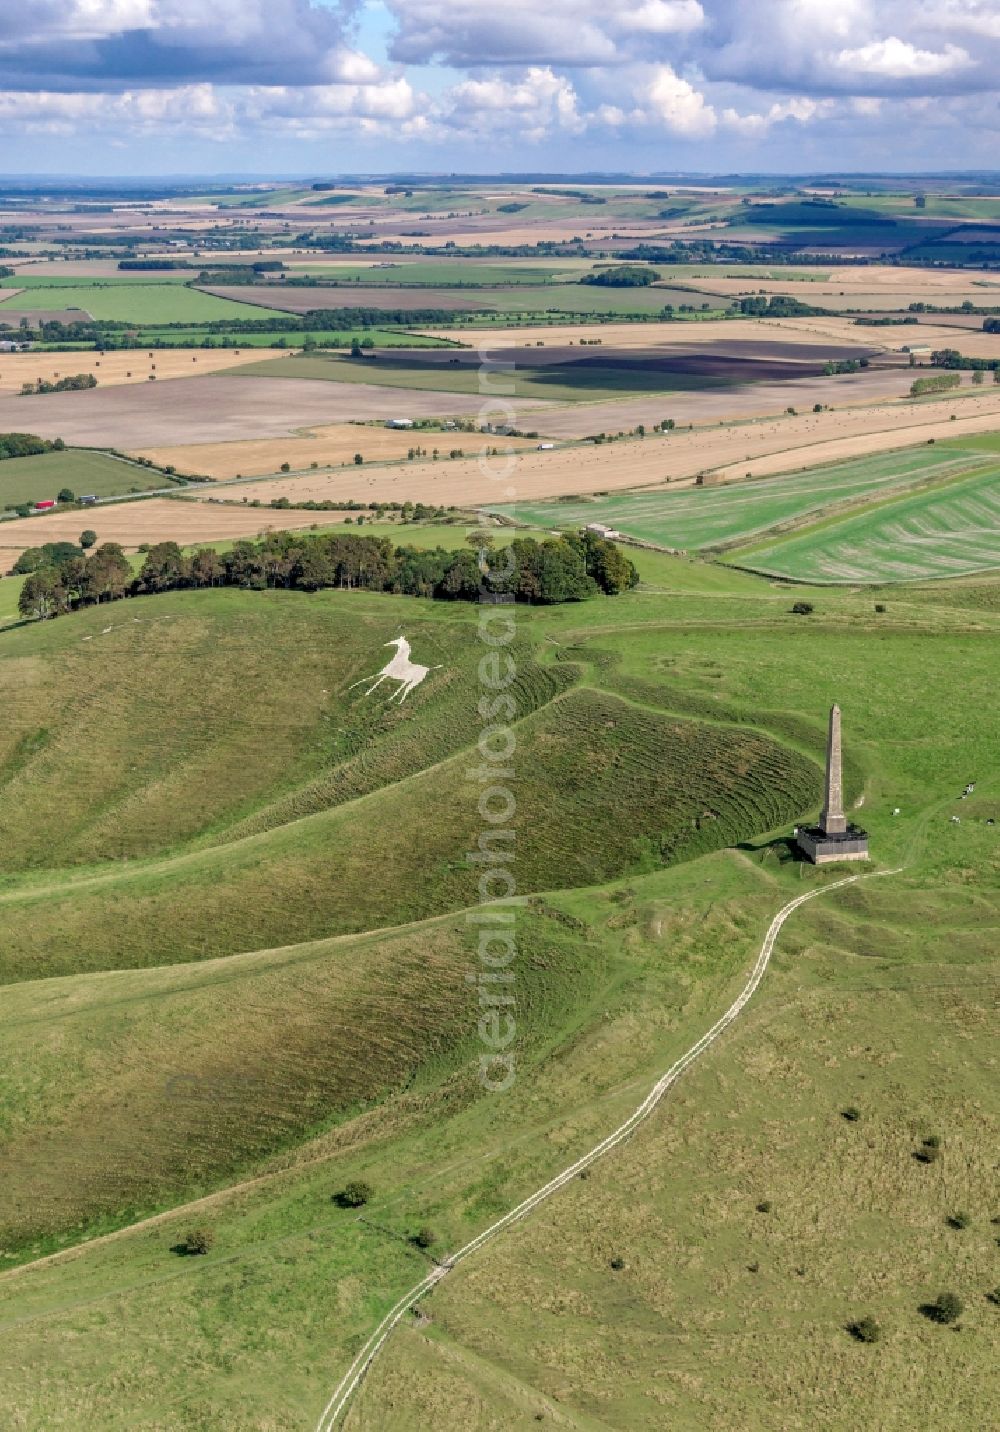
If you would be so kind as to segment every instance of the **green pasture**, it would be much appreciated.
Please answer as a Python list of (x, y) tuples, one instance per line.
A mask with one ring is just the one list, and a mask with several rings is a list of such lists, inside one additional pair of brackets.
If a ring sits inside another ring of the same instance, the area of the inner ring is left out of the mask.
[(994, 465), (960, 480), (825, 524), (731, 558), (775, 575), (820, 582), (895, 582), (959, 576), (1000, 567), (1000, 469)]
[[(121, 283), (112, 281), (105, 283), (56, 285), (51, 287), (33, 286), (30, 290), (30, 308), (48, 312), (74, 309), (84, 311), (97, 320), (133, 322), (139, 324), (208, 322), (229, 319), (256, 319), (281, 316), (274, 311), (242, 304), (175, 283), (148, 282)], [(16, 302), (12, 294), (0, 292), (0, 299), (9, 298)], [(0, 301), (0, 318), (4, 311)]]
[[(162, 487), (170, 483), (163, 475), (99, 452), (68, 448), (62, 451), (0, 461), (0, 509), (57, 497), (59, 491), (66, 487), (77, 496), (90, 495), (105, 497)], [(81, 511), (81, 523), (86, 526), (86, 513)]]
[(288, 264), (291, 272), (336, 281), (338, 286), (348, 287), (353, 283), (361, 286), (412, 287), (432, 286), (483, 287), (510, 285), (550, 285), (554, 282), (568, 282), (593, 269), (593, 263), (588, 260), (578, 264), (562, 261), (543, 266), (529, 261), (492, 262), (472, 259), (430, 260), (419, 262), (400, 262), (385, 260), (391, 267), (351, 264), (318, 266), (314, 264)]
[(17, 277), (7, 282), (25, 291), (57, 289), (115, 289), (129, 285), (146, 288), (189, 283), (199, 270), (194, 266), (185, 270), (146, 270), (124, 271), (112, 276), (103, 274), (88, 280), (77, 275), (33, 274), (30, 269), (17, 271)]
[[(640, 540), (679, 550), (695, 550), (722, 546), (840, 504), (886, 493), (937, 477), (959, 472), (976, 464), (975, 454), (938, 446), (905, 450), (784, 477), (752, 479), (725, 486), (692, 489), (625, 492), (603, 497), (560, 500), (493, 509), (518, 521), (550, 529), (578, 527), (599, 522)], [(669, 475), (669, 438), (647, 437), (644, 441), (661, 443), (665, 480)]]
[[(399, 329), (361, 328), (353, 330), (327, 330), (318, 328), (306, 331), (287, 331), (275, 330), (271, 332), (235, 333), (229, 336), (228, 346), (232, 348), (255, 347), (267, 348), (277, 346), (283, 341), (287, 348), (298, 348), (310, 338), (320, 346), (350, 348), (354, 340), (360, 342), (371, 339), (378, 348), (436, 348), (452, 346), (447, 340)], [(193, 346), (201, 347), (206, 339), (210, 347), (223, 347), (225, 337), (207, 328), (200, 330), (193, 328), (179, 332), (175, 330), (150, 328), (141, 330), (140, 339), (142, 343), (159, 340), (176, 347)]]

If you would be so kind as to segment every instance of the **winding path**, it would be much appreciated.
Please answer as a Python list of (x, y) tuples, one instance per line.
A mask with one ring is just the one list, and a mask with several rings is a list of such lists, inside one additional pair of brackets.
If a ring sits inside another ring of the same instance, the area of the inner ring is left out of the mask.
[(730, 1007), (696, 1043), (666, 1071), (627, 1120), (567, 1168), (437, 1266), (400, 1299), (372, 1332), (337, 1386), (318, 1421), (315, 1432), (334, 1432), (360, 1382), (406, 1312), (460, 1263), (511, 1226), (520, 1221), (589, 1166), (623, 1142), (652, 1114), (668, 1090), (693, 1062), (698, 1059), (738, 1017), (755, 992), (765, 973), (779, 933), (790, 915), (809, 900), (860, 880), (898, 873), (898, 868), (865, 875), (850, 875), (830, 884), (808, 891), (785, 904), (772, 919), (745, 987)]

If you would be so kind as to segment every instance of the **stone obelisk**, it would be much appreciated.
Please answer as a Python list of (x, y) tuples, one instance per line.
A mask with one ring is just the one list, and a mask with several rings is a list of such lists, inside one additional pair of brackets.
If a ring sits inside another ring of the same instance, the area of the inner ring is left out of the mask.
[(820, 827), (825, 835), (843, 835), (847, 830), (847, 822), (843, 808), (843, 785), (841, 731), (841, 713), (838, 705), (834, 703), (830, 712), (827, 748), (825, 802), (820, 818)]
[(844, 797), (840, 707), (835, 703), (830, 711), (827, 746), (825, 800), (817, 826), (798, 828), (796, 834), (798, 848), (812, 863), (821, 864), (837, 861), (867, 860), (869, 856), (868, 834), (855, 824), (848, 822), (844, 810)]

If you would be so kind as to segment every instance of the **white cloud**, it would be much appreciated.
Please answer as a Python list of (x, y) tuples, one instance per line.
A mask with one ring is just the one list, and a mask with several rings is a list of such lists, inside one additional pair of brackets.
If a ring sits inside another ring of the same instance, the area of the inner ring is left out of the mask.
[(782, 102), (774, 102), (766, 111), (742, 113), (733, 108), (725, 109), (721, 117), (723, 125), (745, 137), (762, 137), (775, 125), (790, 120), (807, 123), (821, 114), (829, 113), (831, 106), (830, 101), (817, 101), (801, 95)]
[(436, 110), (437, 121), (457, 134), (488, 135), (500, 132), (521, 132), (534, 143), (552, 132), (580, 134), (586, 125), (579, 112), (576, 92), (568, 79), (557, 75), (549, 67), (530, 67), (518, 80), (499, 75), (462, 81), (447, 91)]
[(844, 49), (834, 57), (835, 67), (863, 76), (879, 76), (892, 79), (924, 78), (948, 74), (957, 70), (967, 68), (972, 62), (966, 50), (948, 43), (941, 52), (920, 49), (896, 36), (891, 36), (855, 49)]
[(617, 28), (624, 32), (634, 31), (650, 34), (683, 34), (700, 28), (705, 22), (705, 12), (698, 0), (646, 0), (633, 9), (626, 9), (617, 20)]
[(706, 102), (705, 97), (687, 81), (676, 74), (669, 65), (660, 66), (645, 92), (646, 105), (652, 117), (670, 132), (682, 138), (708, 138), (714, 133), (717, 123), (717, 116), (712, 106)]

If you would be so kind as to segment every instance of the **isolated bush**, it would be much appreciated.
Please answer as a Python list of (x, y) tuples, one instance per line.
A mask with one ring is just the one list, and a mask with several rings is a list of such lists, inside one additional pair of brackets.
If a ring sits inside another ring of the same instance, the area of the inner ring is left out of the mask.
[(952, 1214), (947, 1219), (948, 1226), (956, 1230), (963, 1230), (969, 1227), (972, 1221), (971, 1217), (966, 1213), (961, 1211)]
[(200, 1228), (189, 1231), (182, 1240), (180, 1246), (184, 1253), (190, 1255), (203, 1255), (208, 1253), (214, 1244), (214, 1233), (210, 1229)]
[(82, 549), (87, 550), (93, 547), (97, 541), (97, 533), (91, 529), (87, 529), (81, 533), (79, 544)]
[(950, 1324), (956, 1321), (961, 1315), (963, 1311), (963, 1304), (958, 1295), (952, 1292), (942, 1292), (934, 1302), (921, 1305), (920, 1311), (930, 1320), (942, 1324)]
[(289, 462), (285, 462), (280, 465), (280, 471), (285, 472), (290, 472), (291, 468)]
[(770, 1200), (762, 1200), (756, 1204), (756, 1211), (766, 1214), (772, 1210), (772, 1204)]
[(881, 614), (886, 612), (887, 608), (884, 603), (876, 603), (874, 609), (876, 613)]
[(437, 1234), (433, 1229), (426, 1225), (424, 1225), (414, 1234), (413, 1239), (414, 1244), (420, 1248), (427, 1249), (434, 1245), (437, 1241)]
[(373, 1196), (374, 1190), (367, 1182), (360, 1180), (349, 1181), (345, 1186), (335, 1197), (340, 1206), (348, 1208), (355, 1208), (363, 1206), (369, 1202)]
[(849, 1122), (858, 1122), (861, 1118), (861, 1112), (856, 1106), (850, 1106), (842, 1110), (842, 1117)]
[(922, 1140), (921, 1147), (915, 1152), (914, 1156), (920, 1163), (929, 1164), (936, 1162), (941, 1155), (941, 1142), (939, 1136), (931, 1135)]
[(878, 1323), (871, 1317), (865, 1317), (848, 1324), (848, 1331), (859, 1342), (870, 1344), (878, 1342), (881, 1337), (881, 1329)]
[(625, 1267), (625, 1261), (623, 1257), (619, 1255), (616, 1255), (610, 1259), (610, 1267), (616, 1271), (622, 1271)]
[(987, 1300), (995, 1306), (1000, 1307), (1000, 1285), (986, 1294)]
[(802, 601), (795, 602), (791, 610), (793, 614), (805, 615), (814, 613), (814, 606), (810, 603)]

